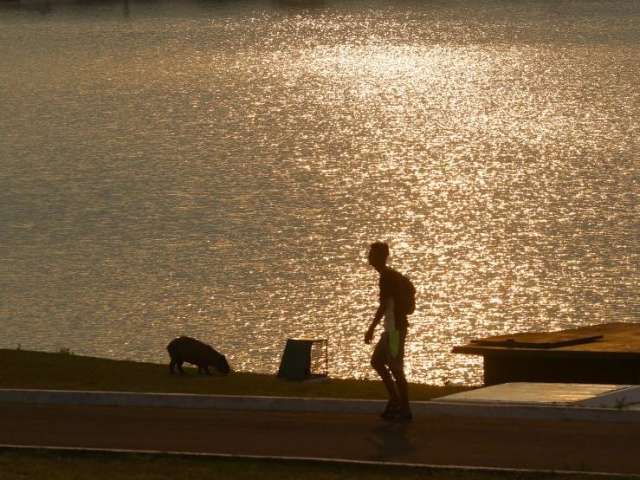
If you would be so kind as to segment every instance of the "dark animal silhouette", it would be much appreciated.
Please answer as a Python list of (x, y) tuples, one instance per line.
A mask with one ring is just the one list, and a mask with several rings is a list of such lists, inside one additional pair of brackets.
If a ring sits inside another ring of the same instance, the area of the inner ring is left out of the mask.
[(182, 368), (183, 361), (198, 366), (198, 373), (204, 372), (208, 375), (212, 375), (208, 367), (212, 366), (219, 372), (225, 375), (229, 374), (231, 370), (225, 356), (218, 352), (209, 345), (190, 337), (182, 336), (171, 341), (167, 346), (167, 350), (171, 358), (169, 366), (172, 375), (176, 366), (181, 374), (185, 374)]

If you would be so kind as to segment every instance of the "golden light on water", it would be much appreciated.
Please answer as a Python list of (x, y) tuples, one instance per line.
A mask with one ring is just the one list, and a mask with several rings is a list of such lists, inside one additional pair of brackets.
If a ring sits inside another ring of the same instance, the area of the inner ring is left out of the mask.
[[(7, 204), (18, 206), (2, 214), (9, 251), (6, 282), (7, 304), (0, 307), (7, 337), (22, 345), (164, 362), (164, 346), (171, 337), (186, 333), (212, 342), (239, 369), (274, 371), (286, 337), (328, 337), (332, 376), (373, 377), (362, 336), (377, 304), (377, 277), (364, 258), (371, 240), (390, 241), (393, 265), (410, 276), (418, 288), (418, 311), (412, 316), (407, 369), (412, 380), (435, 383), (480, 381), (479, 361), (450, 353), (451, 347), (476, 337), (531, 329), (550, 329), (608, 321), (638, 320), (637, 162), (640, 97), (638, 86), (638, 6), (617, 15), (608, 4), (606, 18), (587, 12), (575, 26), (553, 16), (542, 21), (530, 5), (511, 6), (517, 12), (484, 10), (459, 18), (448, 8), (424, 5), (405, 9), (388, 5), (379, 10), (348, 7), (296, 15), (273, 11), (216, 10), (216, 15), (181, 11), (126, 21), (85, 22), (46, 17), (47, 29), (25, 17), (2, 16), (0, 54), (13, 68), (0, 68), (0, 81), (11, 86), (0, 128), (9, 140), (0, 145)], [(598, 27), (617, 34), (609, 41), (584, 41)], [(522, 26), (519, 14), (534, 19)]]

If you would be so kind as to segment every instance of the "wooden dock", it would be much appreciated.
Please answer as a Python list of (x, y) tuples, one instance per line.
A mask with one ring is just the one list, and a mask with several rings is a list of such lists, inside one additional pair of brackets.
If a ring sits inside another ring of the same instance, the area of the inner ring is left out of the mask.
[(630, 323), (610, 323), (553, 332), (529, 332), (497, 336), (474, 340), (463, 346), (454, 347), (453, 353), (480, 355), (484, 357), (484, 381), (486, 385), (510, 382), (550, 382), (616, 384), (640, 384), (640, 324)]

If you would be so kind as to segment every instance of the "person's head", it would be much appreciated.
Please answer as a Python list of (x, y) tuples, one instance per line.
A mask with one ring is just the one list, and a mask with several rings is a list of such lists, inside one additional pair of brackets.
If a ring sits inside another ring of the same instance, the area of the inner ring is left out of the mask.
[(386, 265), (387, 260), (389, 255), (389, 248), (388, 244), (381, 242), (375, 242), (370, 245), (368, 257), (369, 264), (373, 266), (376, 270), (381, 271)]

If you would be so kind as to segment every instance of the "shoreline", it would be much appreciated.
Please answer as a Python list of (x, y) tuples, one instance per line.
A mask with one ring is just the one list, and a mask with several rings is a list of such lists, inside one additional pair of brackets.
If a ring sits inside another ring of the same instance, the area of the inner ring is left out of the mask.
[[(186, 375), (170, 375), (168, 364), (161, 364), (110, 359), (77, 355), (63, 352), (58, 353), (23, 350), (0, 349), (0, 363), (4, 366), (0, 373), (0, 388), (17, 389), (70, 390), (129, 392), (267, 396), (282, 396), (363, 399), (387, 399), (382, 381), (376, 380), (337, 379), (329, 377), (323, 382), (314, 381), (298, 382), (280, 379), (274, 374), (260, 374), (248, 372), (235, 372), (227, 376), (211, 375), (199, 375), (194, 367), (185, 367)], [(453, 385), (439, 386), (410, 383), (411, 400), (419, 401), (477, 388), (479, 386)]]

